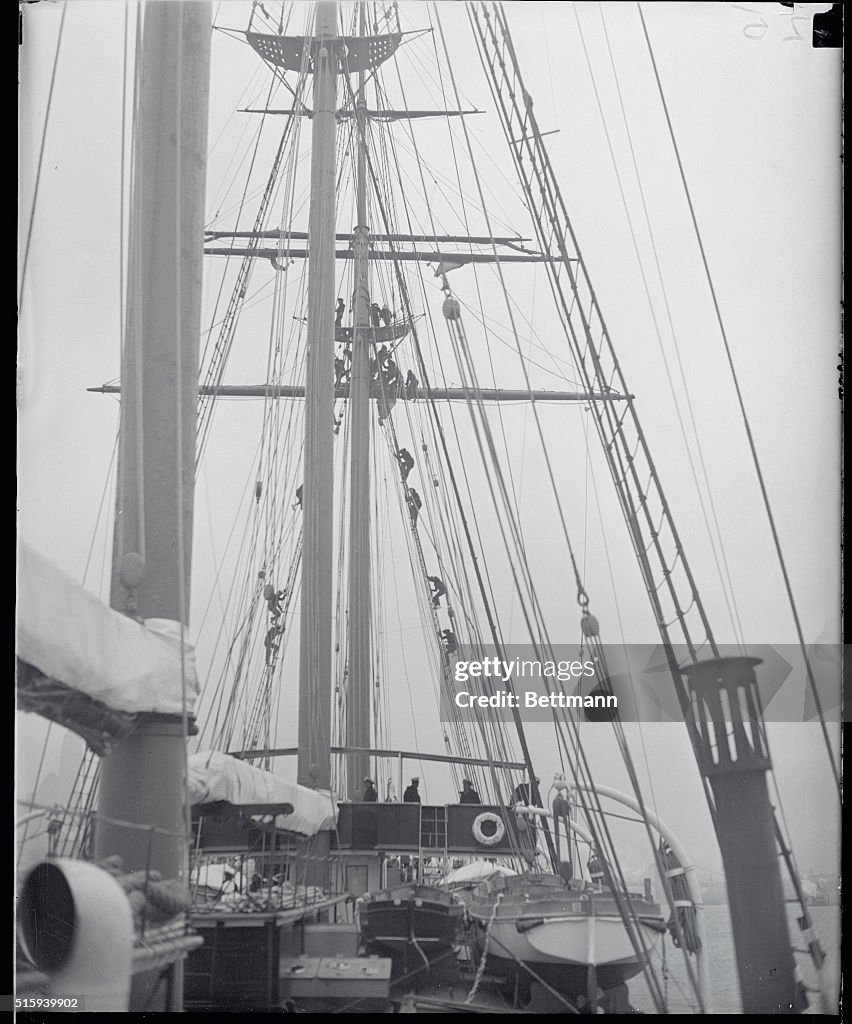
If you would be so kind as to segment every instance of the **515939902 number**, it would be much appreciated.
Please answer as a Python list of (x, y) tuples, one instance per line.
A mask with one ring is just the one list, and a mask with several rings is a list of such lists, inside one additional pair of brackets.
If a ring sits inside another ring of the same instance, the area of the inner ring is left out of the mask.
[(48, 1010), (83, 1010), (83, 1000), (79, 997), (57, 997), (39, 996), (37, 997), (14, 997), (14, 1008), (18, 1010), (31, 1010), (35, 1009)]

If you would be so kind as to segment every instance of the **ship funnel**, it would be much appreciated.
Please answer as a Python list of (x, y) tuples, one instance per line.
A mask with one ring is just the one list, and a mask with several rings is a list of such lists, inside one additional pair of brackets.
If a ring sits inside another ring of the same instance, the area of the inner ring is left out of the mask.
[(75, 996), (81, 1000), (80, 1009), (87, 1012), (98, 1011), (128, 1012), (134, 940), (132, 910), (123, 889), (107, 872), (89, 863), (63, 858), (44, 862), (36, 866), (27, 877), (19, 901), (19, 941), (35, 967), (50, 977), (49, 994), (56, 997)]

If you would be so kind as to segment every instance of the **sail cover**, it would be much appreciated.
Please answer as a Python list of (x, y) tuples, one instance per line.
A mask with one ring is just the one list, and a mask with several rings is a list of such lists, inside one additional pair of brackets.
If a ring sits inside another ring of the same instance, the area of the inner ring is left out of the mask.
[(250, 765), (225, 753), (214, 751), (201, 751), (189, 756), (188, 790), (191, 804), (196, 805), (225, 801), (234, 805), (246, 805), (291, 803), (294, 809), (292, 814), (277, 817), (276, 825), (284, 830), (311, 837), (322, 830), (334, 830), (337, 822), (337, 806), (333, 795), (328, 790), (314, 790), (283, 779), (270, 772)]
[(104, 742), (118, 738), (117, 731), (128, 732), (129, 716), (147, 712), (181, 715), (184, 695), (187, 713), (192, 714), (199, 689), (192, 648), (185, 643), (183, 665), (180, 656), (180, 623), (154, 618), (142, 624), (108, 607), (26, 544), (20, 543), (18, 561), (17, 626), (18, 689), (19, 707), (45, 715), (76, 731), (89, 741), (96, 735), (99, 710)]

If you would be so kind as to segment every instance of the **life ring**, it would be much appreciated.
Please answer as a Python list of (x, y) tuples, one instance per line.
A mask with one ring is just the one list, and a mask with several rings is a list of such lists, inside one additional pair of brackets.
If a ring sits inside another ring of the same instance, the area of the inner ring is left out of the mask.
[[(502, 819), (498, 814), (491, 812), (482, 812), (473, 820), (472, 831), (473, 835), (477, 842), (486, 846), (492, 846), (501, 842), (505, 835), (506, 830), (505, 825)], [(488, 823), (495, 825), (493, 834), (487, 835), (483, 830), (483, 824)]]

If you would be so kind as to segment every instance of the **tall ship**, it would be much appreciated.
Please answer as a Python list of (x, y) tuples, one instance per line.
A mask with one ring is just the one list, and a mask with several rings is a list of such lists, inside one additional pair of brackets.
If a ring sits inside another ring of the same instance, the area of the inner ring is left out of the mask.
[[(114, 442), (82, 582), (27, 538), (33, 452), (20, 451), (25, 494), (18, 562), (17, 663), (18, 736), (45, 740), (31, 792), (19, 793), (17, 1005), (121, 1012), (711, 1012), (714, 942), (696, 875), (696, 855), (671, 824), (688, 809), (725, 872), (730, 981), (744, 1013), (836, 1012), (834, 981), (799, 872), (773, 760), (771, 715), (788, 675), (797, 677), (809, 721), (799, 723), (827, 781), (828, 835), (839, 821), (838, 666), (803, 626), (726, 329), (724, 287), (716, 288), (653, 39), (668, 40), (691, 16), (663, 5), (603, 5), (592, 21), (579, 5), (222, 2), (135, 3), (46, 3), (22, 16), (22, 89), (44, 113), (19, 260), (19, 312), (25, 345), (18, 400), (25, 437), (39, 436), (76, 468), (50, 486), (51, 515), (70, 520), (74, 487), (90, 491), (95, 462), (55, 425), (28, 374), (54, 338), (33, 312), (55, 294), (45, 282), (44, 222), (77, 240), (77, 207), (88, 208), (93, 247), (55, 273), (92, 279), (102, 246), (114, 251), (114, 280), (98, 282), (102, 306), (56, 300), (68, 346), (87, 375), (111, 339), (110, 368), (82, 382), (87, 422)], [(744, 426), (746, 456), (724, 488), (733, 505), (766, 525), (745, 591), (792, 622), (786, 654), (748, 641), (751, 620), (739, 608), (696, 418), (706, 395), (689, 387), (684, 368), (725, 380), (729, 392), (705, 425), (716, 458)], [(88, 136), (66, 137), (63, 83), (71, 61), (80, 93), (112, 97), (115, 153), (57, 213), (49, 192), (57, 141), (85, 166)], [(676, 234), (641, 168), (651, 108), (670, 201), (688, 225)], [(606, 190), (622, 202), (629, 233), (582, 199)], [(69, 752), (46, 798), (41, 767), (58, 736)], [(604, 172), (583, 164), (584, 135), (604, 140), (613, 164)], [(658, 344), (668, 381), (653, 377), (641, 346)], [(683, 447), (673, 444), (655, 406), (675, 409)], [(666, 292), (662, 252), (681, 269)]]

